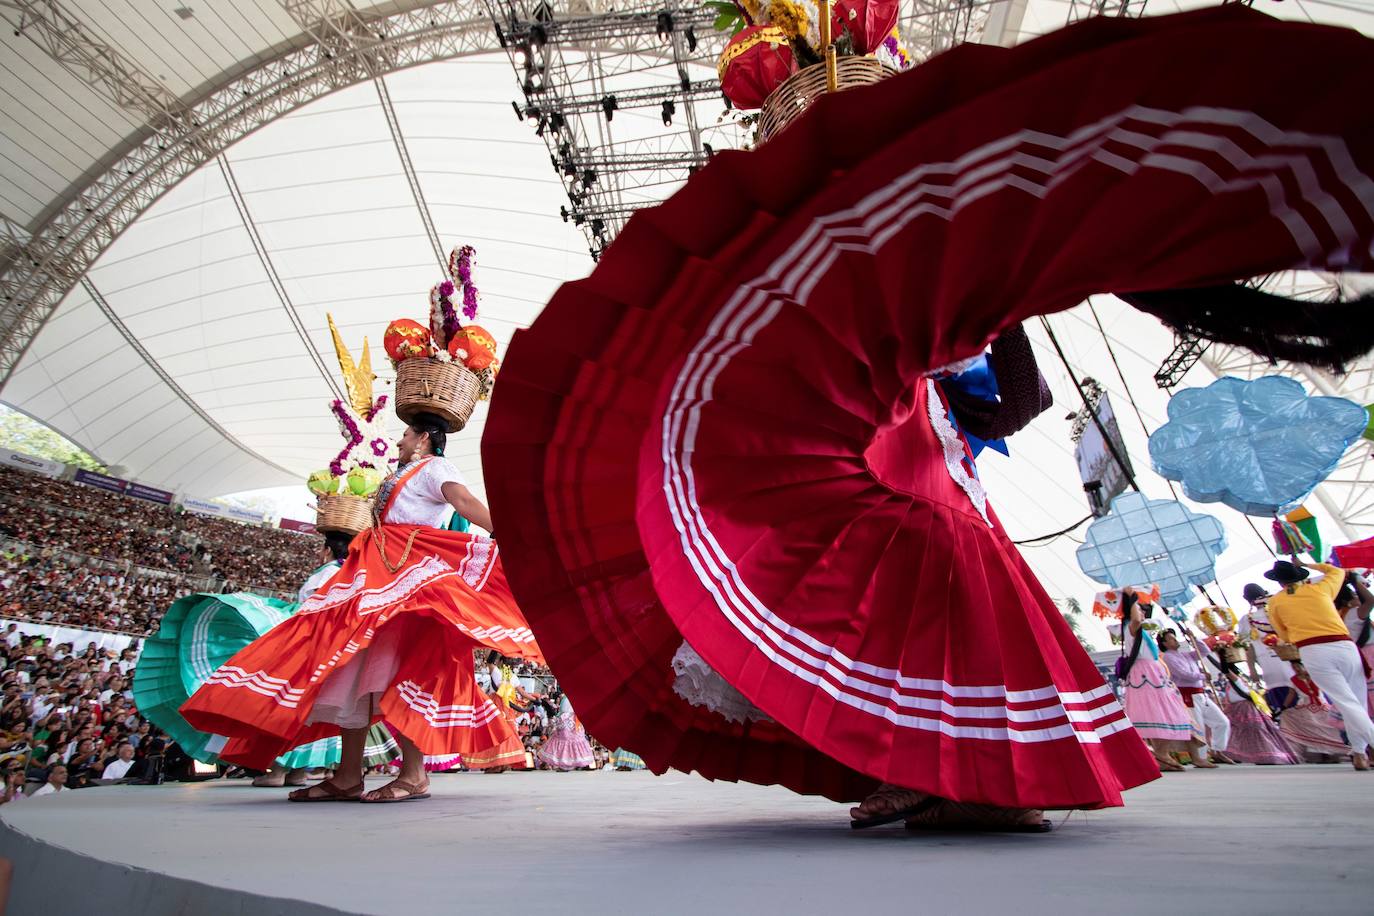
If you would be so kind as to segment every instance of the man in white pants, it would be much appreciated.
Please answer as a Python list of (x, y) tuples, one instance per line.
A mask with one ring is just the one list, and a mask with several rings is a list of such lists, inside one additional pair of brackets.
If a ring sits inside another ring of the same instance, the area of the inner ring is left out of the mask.
[[(1359, 652), (1333, 602), (1344, 581), (1345, 570), (1325, 564), (1300, 564), (1279, 560), (1265, 576), (1279, 583), (1282, 588), (1268, 600), (1269, 619), (1279, 637), (1299, 647), (1303, 667), (1341, 714), (1355, 769), (1369, 770), (1368, 752), (1374, 745), (1374, 724), (1366, 707), (1366, 680)], [(1308, 583), (1309, 568), (1323, 572), (1322, 580)]]
[(1160, 659), (1169, 670), (1172, 678), (1200, 731), (1206, 736), (1210, 759), (1217, 763), (1228, 764), (1236, 762), (1224, 753), (1229, 743), (1231, 728), (1230, 720), (1215, 702), (1207, 689), (1205, 673), (1194, 649), (1181, 649), (1179, 639), (1173, 630), (1166, 630), (1159, 639)]

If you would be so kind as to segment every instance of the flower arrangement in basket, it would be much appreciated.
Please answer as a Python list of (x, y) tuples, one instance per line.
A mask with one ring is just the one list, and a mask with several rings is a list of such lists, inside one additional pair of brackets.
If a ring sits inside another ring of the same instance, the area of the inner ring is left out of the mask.
[(1272, 649), (1280, 660), (1291, 662), (1301, 661), (1300, 651), (1296, 645), (1281, 641), (1277, 635), (1272, 633), (1264, 636), (1262, 640), (1263, 644)]
[[(417, 413), (431, 413), (445, 420), (451, 433), (464, 428), (478, 400), (488, 400), (500, 366), (495, 339), (487, 330), (472, 322), (477, 318), (479, 294), (471, 276), (475, 251), (470, 245), (454, 249), (449, 257), (449, 278), (435, 285), (430, 291), (429, 327), (409, 319), (396, 319), (385, 329), (384, 346), (396, 369), (395, 412), (408, 423)], [(461, 315), (468, 323), (463, 323), (454, 299), (461, 295)]]
[(348, 399), (335, 399), (329, 406), (346, 444), (327, 467), (310, 475), (306, 485), (317, 497), (317, 529), (355, 534), (370, 525), (372, 500), (390, 466), (397, 460), (392, 453), (392, 443), (383, 426), (383, 411), (388, 399), (385, 394), (373, 400), (373, 384), (376, 377), (372, 370), (369, 346), (365, 337), (360, 357), (356, 363), (345, 345), (331, 316), (327, 316)]
[(1228, 607), (1220, 606), (1209, 606), (1201, 609), (1194, 615), (1194, 624), (1206, 634), (1203, 642), (1225, 661), (1238, 664), (1246, 659), (1246, 650), (1250, 645), (1249, 637), (1236, 631), (1239, 621), (1234, 611)]
[(717, 68), (723, 92), (732, 105), (742, 110), (763, 109), (758, 118), (760, 140), (769, 138), (797, 117), (818, 94), (875, 82), (911, 65), (897, 31), (899, 0), (711, 0), (705, 5), (717, 12), (716, 30), (731, 32), (733, 36), (719, 57)]

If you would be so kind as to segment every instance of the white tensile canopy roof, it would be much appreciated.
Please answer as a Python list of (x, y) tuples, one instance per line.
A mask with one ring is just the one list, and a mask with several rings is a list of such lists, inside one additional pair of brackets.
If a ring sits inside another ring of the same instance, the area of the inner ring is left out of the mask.
[[(443, 277), (399, 156), (408, 154), (442, 246), (475, 245), (482, 325), (505, 347), (515, 329), (528, 325), (561, 282), (587, 274), (593, 266), (582, 233), (558, 214), (566, 198), (543, 141), (510, 110), (520, 93), (505, 52), (491, 50), (393, 72), (384, 77), (402, 139), (396, 142), (374, 81), (353, 84), (273, 120), (191, 174), (158, 200), (109, 246), (42, 327), (0, 393), (5, 402), (48, 424), (130, 478), (199, 498), (277, 486), (299, 487), (298, 517), (310, 518), (303, 479), (335, 455), (342, 441), (328, 409), (339, 375), (326, 322), (329, 313), (355, 355), (367, 335), (383, 393), (392, 373), (382, 350), (382, 330), (395, 317), (426, 318), (428, 289)], [(0, 210), (9, 225), (31, 233), (145, 130), (147, 119), (70, 61), (59, 63), (29, 27), (20, 36), (5, 30), (0, 99)], [(170, 98), (194, 99), (290, 49), (313, 42), (286, 10), (301, 3), (178, 4), (102, 0), (58, 5), (93, 37), (117, 49)], [(1150, 430), (1162, 424), (1167, 397), (1151, 377), (1174, 343), (1170, 331), (1108, 296), (1050, 320), (1076, 372), (1096, 378), (1111, 393), (1144, 491), (1169, 497), (1168, 485), (1152, 473), (1128, 389)], [(993, 503), (1014, 538), (1033, 537), (1063, 528), (1087, 514), (1064, 415), (1078, 406), (1077, 394), (1038, 324), (1029, 328), (1057, 406), (1012, 440), (1010, 460), (989, 452), (980, 465)], [(1010, 44), (1063, 25), (1076, 7), (1066, 0), (999, 0), (970, 5), (976, 26), (967, 37)], [(1243, 517), (1222, 506), (1199, 506), (1224, 520), (1233, 543), (1219, 569), (1229, 598), (1270, 559), (1268, 550)], [(1072, 560), (1079, 531), (1026, 552), (1053, 594), (1088, 601), (1096, 589)], [(1362, 0), (1257, 0), (1256, 6), (1281, 17), (1349, 25), (1374, 33), (1374, 6)], [(483, 488), (478, 445), (487, 408), (481, 404), (470, 427), (451, 441), (450, 454), (479, 493)], [(661, 126), (658, 111), (617, 112), (618, 138), (652, 136)], [(1374, 532), (1374, 526), (1323, 517), (1328, 539), (1337, 543)], [(914, 17), (954, 5), (907, 0), (903, 14)], [(1204, 4), (1149, 1), (1147, 15)], [(1206, 385), (1215, 374), (1199, 363), (1183, 383)], [(364, 8), (387, 14), (432, 3), (390, 3)], [(637, 79), (676, 79), (668, 68)], [(18, 29), (20, 12), (0, 12)], [(475, 20), (486, 8), (470, 3)]]

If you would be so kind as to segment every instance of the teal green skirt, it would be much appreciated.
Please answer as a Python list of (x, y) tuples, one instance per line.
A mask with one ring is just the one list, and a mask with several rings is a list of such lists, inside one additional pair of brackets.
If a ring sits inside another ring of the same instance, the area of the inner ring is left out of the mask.
[[(180, 707), (224, 662), (294, 613), (298, 605), (249, 593), (215, 594), (198, 593), (182, 597), (173, 603), (163, 618), (157, 634), (145, 640), (132, 685), (134, 700), (141, 714), (176, 741), (189, 756), (206, 764), (220, 764), (217, 753), (223, 746), (224, 738), (193, 729), (180, 714)], [(340, 761), (340, 739), (336, 736), (305, 744), (276, 759), (278, 764), (293, 768), (333, 767)], [(383, 765), (400, 752), (388, 730), (378, 724), (368, 734), (365, 762), (368, 766)]]

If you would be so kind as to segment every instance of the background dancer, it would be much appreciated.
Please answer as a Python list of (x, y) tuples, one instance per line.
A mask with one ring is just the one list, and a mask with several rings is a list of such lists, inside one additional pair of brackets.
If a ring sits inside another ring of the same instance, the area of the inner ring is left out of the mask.
[(1213, 699), (1206, 672), (1194, 646), (1183, 650), (1176, 633), (1171, 629), (1164, 631), (1159, 640), (1160, 659), (1168, 669), (1174, 683), (1190, 712), (1197, 730), (1206, 736), (1206, 751), (1211, 761), (1218, 763), (1235, 763), (1225, 754), (1230, 740), (1231, 727), (1229, 719)]
[[(221, 665), (288, 617), (339, 569), (352, 535), (329, 531), (320, 547), (320, 566), (305, 580), (295, 605), (250, 593), (193, 594), (178, 599), (164, 616), (157, 634), (147, 639), (133, 677), (133, 700), (149, 721), (169, 734), (187, 754), (203, 763), (220, 764), (226, 738), (195, 729), (180, 715), (179, 708)], [(335, 767), (341, 757), (338, 737), (310, 741), (277, 757), (268, 772), (252, 780), (255, 787), (302, 786), (309, 769)], [(369, 738), (368, 765), (382, 765), (398, 753), (398, 747), (381, 726)]]
[[(340, 765), (332, 780), (292, 793), (293, 802), (353, 800), (388, 803), (429, 797), (424, 755), (461, 754), (470, 767), (476, 759), (512, 762), (525, 758), (519, 740), (496, 706), (476, 688), (472, 652), (479, 643), (509, 655), (540, 660), (538, 648), (507, 587), (496, 543), (488, 537), (443, 529), (451, 508), (490, 532), (489, 510), (466, 488), (461, 475), (443, 456), (447, 426), (438, 418), (421, 414), (408, 426), (397, 444), (401, 464), (378, 491), (375, 512), (378, 523), (355, 538), (343, 567), (292, 619), (229, 661), (182, 708), (191, 723), (240, 739), (233, 754), (248, 765), (269, 757), (277, 746), (340, 732), (343, 740)], [(403, 759), (400, 775), (382, 789), (363, 793), (362, 756), (367, 726), (384, 718), (396, 733)]]
[[(1352, 755), (1352, 764), (1356, 770), (1369, 770), (1368, 754), (1374, 747), (1374, 722), (1370, 716), (1367, 703), (1367, 682), (1363, 659), (1333, 601), (1345, 583), (1346, 571), (1327, 564), (1301, 564), (1280, 560), (1264, 575), (1282, 585), (1281, 591), (1270, 597), (1268, 603), (1269, 617), (1280, 639), (1298, 646), (1305, 671), (1340, 713)], [(1307, 582), (1310, 568), (1324, 573), (1321, 581)]]

